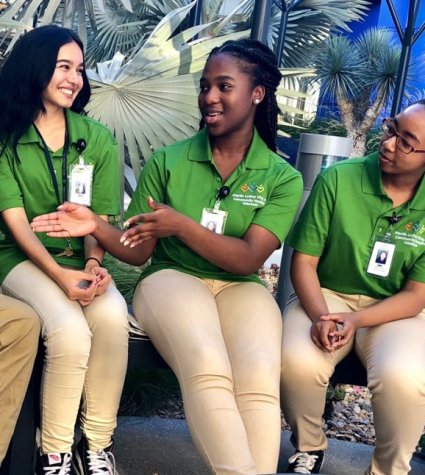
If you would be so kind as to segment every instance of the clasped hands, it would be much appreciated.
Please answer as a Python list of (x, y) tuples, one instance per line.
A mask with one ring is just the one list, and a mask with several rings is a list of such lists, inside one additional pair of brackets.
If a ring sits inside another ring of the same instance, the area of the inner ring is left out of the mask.
[(312, 324), (310, 333), (312, 340), (322, 351), (333, 352), (341, 348), (345, 345), (350, 342), (354, 335), (357, 328), (357, 320), (355, 312), (349, 312), (345, 313), (331, 313), (322, 316)]

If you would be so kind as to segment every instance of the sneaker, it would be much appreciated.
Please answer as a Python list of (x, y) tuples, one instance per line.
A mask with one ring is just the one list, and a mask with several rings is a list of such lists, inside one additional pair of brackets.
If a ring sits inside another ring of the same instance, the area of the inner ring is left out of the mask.
[(308, 474), (319, 473), (324, 461), (324, 450), (317, 450), (319, 451), (302, 452), (298, 451), (288, 459), (289, 464), (287, 470), (288, 473), (297, 473)]
[(37, 459), (35, 473), (37, 475), (72, 475), (72, 467), (71, 463), (72, 459), (72, 452), (63, 453), (55, 452), (45, 454), (41, 454), (38, 450)]
[(115, 460), (112, 453), (113, 443), (104, 449), (93, 451), (89, 450), (87, 438), (83, 437), (76, 446), (74, 450), (72, 465), (77, 475), (119, 475), (115, 467)]

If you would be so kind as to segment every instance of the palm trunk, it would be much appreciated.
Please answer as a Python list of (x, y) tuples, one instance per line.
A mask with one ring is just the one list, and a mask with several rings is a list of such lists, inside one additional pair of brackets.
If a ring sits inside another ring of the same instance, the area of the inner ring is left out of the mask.
[(366, 111), (363, 119), (360, 123), (356, 121), (354, 111), (354, 104), (341, 95), (336, 97), (341, 116), (341, 120), (347, 132), (347, 136), (351, 138), (353, 143), (352, 153), (351, 153), (350, 158), (364, 156), (366, 147), (367, 134), (375, 123), (385, 103), (386, 97), (385, 91), (379, 90), (374, 102), (369, 107)]

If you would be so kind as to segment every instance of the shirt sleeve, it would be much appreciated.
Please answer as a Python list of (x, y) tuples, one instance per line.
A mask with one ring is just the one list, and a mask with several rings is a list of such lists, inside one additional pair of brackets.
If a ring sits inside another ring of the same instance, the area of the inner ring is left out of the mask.
[(13, 171), (13, 160), (9, 155), (7, 150), (5, 150), (0, 158), (0, 212), (12, 208), (23, 207), (23, 198), (19, 184), (15, 178)]
[(332, 176), (335, 173), (324, 173), (318, 176), (308, 199), (294, 227), (291, 231), (287, 241), (290, 246), (302, 253), (314, 256), (321, 256), (327, 240), (331, 224), (331, 220), (335, 202), (335, 186), (332, 182)]
[(408, 275), (408, 279), (420, 282), (425, 283), (425, 252), (423, 252), (419, 258), (417, 260)]
[(156, 152), (146, 163), (139, 177), (137, 185), (128, 208), (125, 214), (125, 220), (135, 215), (143, 213), (147, 213), (152, 211), (148, 204), (148, 197), (152, 197), (155, 202), (162, 203), (166, 203), (166, 197), (165, 192), (166, 186), (165, 165), (164, 167), (165, 152)]
[(301, 174), (289, 166), (282, 174), (281, 178), (273, 189), (269, 197), (266, 205), (258, 210), (255, 215), (252, 223), (263, 227), (273, 233), (278, 239), (282, 243), (292, 225), (302, 195), (303, 185)]

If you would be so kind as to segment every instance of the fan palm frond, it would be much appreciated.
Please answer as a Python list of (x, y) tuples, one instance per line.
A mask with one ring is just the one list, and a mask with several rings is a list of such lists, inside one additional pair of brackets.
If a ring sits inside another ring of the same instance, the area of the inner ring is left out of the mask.
[[(191, 135), (198, 129), (200, 118), (197, 103), (197, 89), (201, 72), (207, 56), (211, 49), (230, 39), (236, 39), (249, 35), (249, 31), (235, 33), (219, 37), (193, 39), (197, 34), (211, 26), (207, 24), (176, 32), (192, 5), (187, 5), (172, 12), (163, 19), (141, 48), (127, 63), (121, 64), (123, 56), (98, 67), (98, 71), (88, 71), (92, 87), (92, 98), (87, 108), (89, 115), (106, 124), (114, 133), (120, 145), (122, 164), (130, 165), (133, 170), (134, 177), (129, 176), (127, 167), (127, 180), (135, 182), (143, 164), (150, 156), (153, 150)], [(297, 98), (296, 93), (281, 88), (279, 94)], [(286, 76), (306, 74), (306, 70), (286, 71)], [(297, 109), (282, 105), (297, 113), (303, 113)]]

